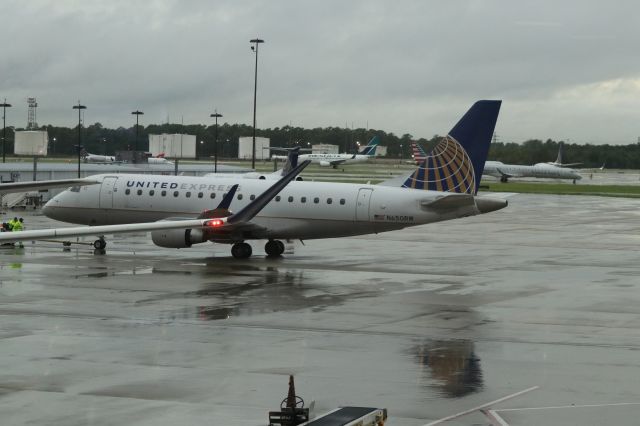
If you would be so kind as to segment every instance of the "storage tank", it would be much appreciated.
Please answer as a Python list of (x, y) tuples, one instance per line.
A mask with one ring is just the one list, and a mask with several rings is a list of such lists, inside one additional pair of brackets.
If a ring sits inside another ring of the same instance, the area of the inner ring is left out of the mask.
[(47, 131), (33, 130), (27, 130), (25, 131), (16, 131), (15, 136), (14, 153), (17, 155), (42, 156), (46, 156), (48, 151), (47, 149), (48, 145), (48, 135)]

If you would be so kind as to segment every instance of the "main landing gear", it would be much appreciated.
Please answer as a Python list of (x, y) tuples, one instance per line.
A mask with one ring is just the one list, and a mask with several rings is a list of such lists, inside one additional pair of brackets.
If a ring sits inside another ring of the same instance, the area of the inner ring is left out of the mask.
[(276, 240), (269, 240), (265, 245), (265, 251), (268, 257), (276, 257), (282, 255), (285, 249), (284, 243), (282, 241)]
[(106, 246), (106, 242), (103, 235), (99, 239), (95, 240), (93, 244), (93, 247), (97, 250), (104, 250)]
[[(234, 243), (231, 249), (232, 257), (239, 259), (244, 259), (249, 258), (252, 254), (252, 250), (251, 246), (247, 243), (244, 242)], [(265, 251), (268, 257), (277, 257), (283, 254), (285, 249), (285, 246), (283, 242), (278, 240), (269, 240), (265, 245)]]
[(234, 258), (241, 259), (249, 258), (252, 253), (252, 249), (250, 245), (244, 242), (236, 243), (231, 247), (231, 252)]

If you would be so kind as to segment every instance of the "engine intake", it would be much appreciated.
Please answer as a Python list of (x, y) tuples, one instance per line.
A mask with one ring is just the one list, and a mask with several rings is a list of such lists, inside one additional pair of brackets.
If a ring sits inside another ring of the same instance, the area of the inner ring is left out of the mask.
[(187, 229), (183, 230), (177, 229), (167, 230), (152, 231), (151, 234), (153, 243), (158, 246), (168, 248), (186, 248), (190, 247), (194, 244), (202, 243), (207, 241), (203, 232), (201, 229)]

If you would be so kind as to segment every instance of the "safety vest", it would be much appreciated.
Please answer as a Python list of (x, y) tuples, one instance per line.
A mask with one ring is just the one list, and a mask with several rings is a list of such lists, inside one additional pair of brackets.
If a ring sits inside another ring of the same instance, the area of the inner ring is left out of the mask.
[(23, 224), (19, 221), (15, 221), (12, 228), (12, 231), (16, 232), (18, 231), (22, 231), (23, 229)]

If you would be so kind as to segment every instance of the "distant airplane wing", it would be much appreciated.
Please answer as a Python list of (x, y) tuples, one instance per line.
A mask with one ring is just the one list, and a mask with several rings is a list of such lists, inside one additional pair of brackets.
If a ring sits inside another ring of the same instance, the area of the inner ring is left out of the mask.
[(329, 162), (330, 165), (332, 166), (336, 166), (342, 164), (348, 160), (344, 159), (341, 159), (339, 160), (334, 160)]
[(37, 181), (18, 182), (6, 183), (0, 183), (0, 193), (9, 193), (22, 192), (36, 190), (40, 190), (52, 188), (57, 188), (75, 186), (80, 186), (91, 185), (100, 183), (100, 181), (87, 178), (82, 179), (65, 179), (59, 180)]
[(522, 177), (521, 175), (515, 174), (506, 173), (501, 170), (498, 168), (496, 168), (496, 169), (501, 176), (508, 178), (518, 177)]
[[(130, 233), (172, 229), (205, 228), (213, 235), (219, 232), (224, 233), (242, 227), (251, 227), (256, 225), (249, 222), (292, 180), (311, 162), (304, 161), (237, 213), (222, 217), (215, 214), (202, 214), (203, 218), (193, 219), (163, 220), (154, 222), (97, 226), (87, 226), (0, 233), (0, 242), (12, 242), (62, 237), (70, 237), (92, 235), (99, 236), (120, 233)], [(227, 210), (223, 215), (227, 213), (230, 202), (236, 190), (232, 189), (222, 201), (216, 210)]]

